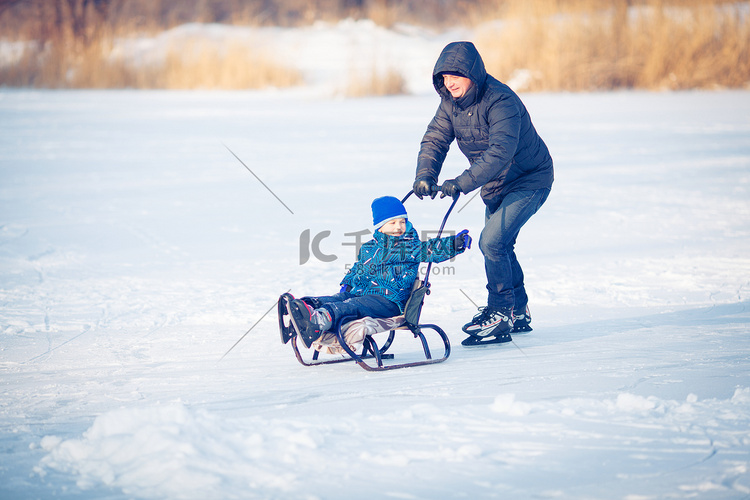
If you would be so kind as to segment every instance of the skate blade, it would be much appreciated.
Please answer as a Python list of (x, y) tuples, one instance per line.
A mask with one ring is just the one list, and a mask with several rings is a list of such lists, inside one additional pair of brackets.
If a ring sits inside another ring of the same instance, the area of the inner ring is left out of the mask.
[(290, 319), (288, 308), (289, 298), (289, 294), (283, 294), (279, 300), (278, 310), (280, 331), (281, 340), (283, 344), (288, 343), (290, 339), (296, 335), (296, 333)]
[(480, 338), (482, 339), (473, 336), (469, 336), (461, 342), (461, 345), (465, 347), (479, 347), (507, 343), (513, 341), (510, 335), (505, 336), (501, 336), (499, 337), (495, 336)]

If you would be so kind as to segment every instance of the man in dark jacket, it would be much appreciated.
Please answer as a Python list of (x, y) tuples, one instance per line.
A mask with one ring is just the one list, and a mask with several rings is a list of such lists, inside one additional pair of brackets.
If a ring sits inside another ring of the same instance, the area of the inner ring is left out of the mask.
[(470, 336), (461, 343), (468, 346), (511, 341), (511, 332), (530, 331), (530, 319), (522, 271), (514, 251), (516, 238), (521, 228), (546, 200), (553, 182), (553, 162), (546, 145), (537, 133), (522, 101), (509, 87), (487, 74), (481, 56), (471, 42), (452, 42), (444, 48), (436, 63), (433, 73), (433, 83), (442, 100), (422, 139), (413, 191), (419, 197), (435, 195), (440, 172), (450, 146), (454, 139), (469, 161), (469, 168), (455, 178), (442, 182), (442, 196), (454, 196), (481, 188), (481, 196), (485, 204), (485, 226), (481, 234), (479, 245), (484, 256), (487, 279), (488, 303), (462, 330)]

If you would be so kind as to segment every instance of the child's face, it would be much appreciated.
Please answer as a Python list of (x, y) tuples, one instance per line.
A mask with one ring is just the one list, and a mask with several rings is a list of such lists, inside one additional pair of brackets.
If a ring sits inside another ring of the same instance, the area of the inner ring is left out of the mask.
[(396, 237), (401, 236), (405, 233), (406, 225), (406, 219), (402, 218), (398, 218), (389, 221), (380, 227), (379, 231), (387, 235)]

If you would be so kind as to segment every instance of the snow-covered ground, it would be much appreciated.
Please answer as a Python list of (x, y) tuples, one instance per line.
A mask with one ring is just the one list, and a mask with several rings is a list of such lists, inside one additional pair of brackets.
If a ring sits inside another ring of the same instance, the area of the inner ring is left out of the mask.
[[(523, 97), (556, 159), (557, 179), (550, 199), (523, 231), (517, 249), (525, 266), (535, 330), (504, 346), (474, 350), (460, 348), (460, 327), (484, 301), (482, 259), (477, 249), (438, 269), (422, 318), (443, 326), (455, 346), (448, 362), (373, 375), (351, 364), (305, 369), (279, 340), (273, 306), (279, 293), (318, 294), (331, 292), (353, 258), (353, 233), (369, 228), (369, 201), (378, 195), (404, 195), (411, 185), (418, 142), (438, 99), (430, 95), (352, 100), (321, 100), (294, 93), (88, 92), (7, 91), (0, 93), (0, 279), (3, 308), (0, 312), (0, 497), (5, 498), (597, 498), (747, 498), (750, 494), (750, 315), (748, 297), (750, 273), (750, 92), (684, 93), (536, 94)], [(407, 204), (418, 230), (435, 230), (448, 202), (410, 200)], [(466, 196), (448, 222), (451, 229), (481, 230), (482, 203)], [(331, 232), (319, 249), (337, 260), (301, 262), (300, 236), (306, 230)], [(465, 167), (461, 154), (452, 152), (445, 173), (449, 177)], [(232, 156), (227, 146), (279, 197), (277, 199)], [(396, 348), (407, 355), (415, 347), (408, 337)], [(220, 362), (222, 355), (255, 324), (245, 338)]]
[[(410, 96), (349, 100), (324, 98), (320, 87), (265, 92), (0, 91), (0, 498), (173, 499), (239, 498), (316, 499), (385, 498), (750, 499), (750, 91), (522, 95), (556, 161), (556, 181), (548, 202), (522, 232), (516, 249), (525, 268), (535, 331), (515, 336), (513, 344), (473, 350), (462, 349), (460, 328), (485, 301), (482, 257), (476, 247), (453, 262), (436, 266), (422, 319), (443, 326), (453, 342), (453, 355), (443, 364), (372, 374), (352, 364), (305, 368), (279, 340), (274, 307), (280, 293), (317, 294), (333, 292), (354, 256), (354, 233), (369, 229), (371, 199), (386, 194), (404, 196), (411, 186), (419, 140), (438, 103), (429, 86), (429, 72), (443, 41), (423, 52), (425, 86)], [(468, 195), (461, 199), (447, 226), (480, 234), (483, 213), (481, 201)], [(436, 230), (448, 201), (407, 201), (413, 223), (421, 231)], [(306, 230), (314, 236), (330, 230), (318, 249), (336, 260), (324, 263), (300, 243)], [(446, 179), (465, 169), (465, 158), (453, 150), (444, 169)], [(399, 358), (407, 359), (417, 347), (406, 334), (393, 348)], [(233, 151), (264, 184), (231, 155)]]

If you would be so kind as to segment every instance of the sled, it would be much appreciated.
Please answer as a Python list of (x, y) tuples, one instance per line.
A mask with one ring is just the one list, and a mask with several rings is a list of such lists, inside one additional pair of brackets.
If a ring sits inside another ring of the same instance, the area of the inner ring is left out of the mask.
[[(390, 318), (367, 318), (353, 319), (343, 318), (332, 330), (323, 334), (314, 342), (309, 350), (313, 353), (304, 355), (298, 345), (299, 335), (295, 329), (287, 309), (293, 297), (287, 293), (281, 295), (277, 305), (279, 326), (282, 343), (290, 343), (297, 359), (303, 366), (311, 366), (349, 362), (354, 362), (367, 371), (382, 371), (440, 363), (448, 359), (451, 351), (450, 341), (442, 328), (435, 324), (419, 323), (425, 297), (431, 293), (429, 280), (432, 263), (428, 263), (424, 280), (417, 278), (405, 306), (403, 315)], [(387, 363), (383, 361), (395, 360), (395, 355), (387, 352), (400, 332), (408, 332), (420, 342), (423, 358), (417, 361)], [(436, 237), (440, 237), (448, 218), (458, 199), (456, 195), (445, 215)], [(375, 334), (389, 332), (387, 339), (380, 346), (374, 338)], [(403, 198), (402, 203), (406, 201), (413, 192), (412, 190)], [(434, 348), (439, 357), (433, 355)], [(433, 341), (431, 346), (428, 336)], [(331, 359), (330, 355), (337, 356)]]

